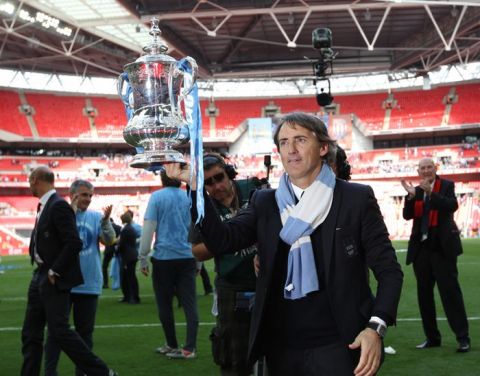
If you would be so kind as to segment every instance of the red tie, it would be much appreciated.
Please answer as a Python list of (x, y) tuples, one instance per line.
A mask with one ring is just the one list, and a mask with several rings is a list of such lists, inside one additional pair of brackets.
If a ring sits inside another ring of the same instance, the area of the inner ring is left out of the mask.
[(39, 255), (37, 251), (37, 247), (36, 243), (37, 237), (37, 229), (36, 229), (38, 221), (40, 215), (40, 211), (42, 206), (43, 205), (39, 202), (37, 206), (37, 213), (35, 222), (35, 226), (33, 232), (33, 240), (34, 258), (35, 262), (39, 265), (43, 265), (43, 261)]
[(37, 211), (35, 223), (35, 229), (37, 224), (39, 217), (39, 215), (41, 208), (42, 205), (40, 201), (37, 206)]

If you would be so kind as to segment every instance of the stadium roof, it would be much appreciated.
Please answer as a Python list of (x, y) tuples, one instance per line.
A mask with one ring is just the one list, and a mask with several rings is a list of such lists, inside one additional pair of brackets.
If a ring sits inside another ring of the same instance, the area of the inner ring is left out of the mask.
[(22, 1), (0, 0), (0, 67), (26, 71), (115, 77), (121, 72), (124, 64), (135, 60), (148, 40), (149, 21), (153, 15), (159, 18), (163, 38), (169, 47), (170, 54), (176, 58), (188, 55), (197, 60), (202, 79), (264, 78), (308, 77), (313, 75), (312, 64), (320, 58), (320, 51), (312, 48), (312, 30), (319, 28), (330, 28), (333, 35), (332, 49), (336, 55), (334, 62), (334, 74), (343, 74), (410, 70), (414, 74), (422, 75), (446, 64), (474, 62), (480, 60), (480, 5), (479, 1), (379, 0), (264, 0), (260, 1), (238, 0), (221, 1), (199, 0), (26, 0)]

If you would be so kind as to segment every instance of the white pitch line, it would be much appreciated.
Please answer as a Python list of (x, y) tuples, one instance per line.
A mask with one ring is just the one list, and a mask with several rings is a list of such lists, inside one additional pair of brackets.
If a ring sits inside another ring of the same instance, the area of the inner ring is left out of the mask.
[[(154, 327), (160, 327), (160, 323), (146, 323), (144, 324), (115, 324), (95, 325), (95, 329), (114, 329), (131, 328)], [(0, 332), (20, 331), (23, 328), (19, 327), (0, 327)], [(421, 321), (421, 318), (398, 318), (397, 321), (414, 322)], [(199, 325), (202, 326), (211, 326), (215, 325), (215, 322), (200, 322)], [(468, 317), (468, 321), (475, 321), (480, 320), (480, 317)], [(174, 324), (177, 326), (186, 326), (186, 322), (179, 322)], [(436, 320), (442, 321), (446, 321), (446, 318), (440, 317)]]
[[(25, 296), (23, 297), (10, 297), (0, 298), (0, 301), (27, 301), (27, 297)], [(100, 300), (114, 299), (118, 299), (122, 297), (121, 295), (102, 295), (98, 297), (100, 298)], [(141, 294), (140, 298), (148, 297), (148, 298), (156, 296), (153, 294)], [(203, 295), (197, 295), (200, 296), (205, 296)]]
[[(397, 321), (421, 321), (421, 318), (397, 318)], [(472, 316), (474, 317), (468, 317), (467, 320), (472, 321), (480, 320), (480, 317)], [(445, 321), (448, 320), (444, 317), (440, 317), (436, 319), (440, 321)]]
[[(143, 324), (115, 324), (107, 325), (109, 324), (101, 325), (95, 325), (95, 329), (114, 329), (131, 328), (154, 327), (161, 327), (160, 323), (147, 323)], [(20, 331), (23, 328), (19, 327), (0, 327), (0, 332)], [(198, 326), (212, 326), (216, 324), (215, 322), (200, 322)], [(175, 323), (176, 326), (186, 326), (186, 322)]]

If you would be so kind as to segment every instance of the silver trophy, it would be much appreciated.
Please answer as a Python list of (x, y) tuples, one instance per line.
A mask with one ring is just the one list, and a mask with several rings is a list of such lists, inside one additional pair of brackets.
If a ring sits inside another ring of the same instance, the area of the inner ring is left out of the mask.
[(176, 162), (184, 163), (185, 161), (181, 153), (173, 148), (189, 142), (189, 129), (182, 110), (182, 102), (194, 86), (197, 76), (198, 68), (194, 58), (188, 57), (181, 60), (191, 67), (184, 70), (174, 58), (166, 54), (168, 47), (161, 43), (159, 36), (161, 32), (158, 26), (158, 19), (153, 18), (150, 33), (153, 38), (152, 42), (143, 48), (146, 53), (135, 61), (124, 66), (124, 74), (120, 75), (117, 88), (129, 114), (129, 121), (123, 132), (124, 139), (130, 145), (136, 148), (137, 153), (129, 166), (137, 168), (149, 168), (167, 163)]

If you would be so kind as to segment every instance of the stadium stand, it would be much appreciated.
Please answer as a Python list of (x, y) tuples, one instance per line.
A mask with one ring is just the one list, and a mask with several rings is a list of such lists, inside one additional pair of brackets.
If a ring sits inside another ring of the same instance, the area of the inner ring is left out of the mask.
[(339, 104), (341, 114), (354, 113), (369, 130), (378, 130), (383, 128), (383, 126), (385, 115), (385, 111), (382, 107), (384, 102), (387, 98), (386, 94), (382, 93), (380, 94), (363, 94), (344, 96), (339, 96), (335, 97), (335, 103)]
[[(23, 214), (30, 215), (35, 214), (36, 209), (36, 205), (38, 201), (35, 197), (27, 196), (17, 196), (19, 195), (13, 196), (2, 196), (2, 205), (9, 205), (11, 210), (8, 212), (12, 215), (19, 215)], [(6, 209), (2, 210), (2, 214), (5, 215), (5, 210)]]
[(430, 127), (440, 125), (445, 111), (445, 105), (441, 100), (448, 92), (448, 88), (440, 88), (427, 91), (409, 91), (395, 92), (393, 96), (397, 103), (392, 109), (392, 113), (390, 119), (390, 129), (395, 129), (419, 127)]
[(81, 133), (89, 131), (89, 125), (88, 120), (83, 114), (83, 109), (85, 106), (85, 97), (75, 96), (64, 96), (48, 94), (26, 93), (27, 102), (34, 108), (35, 112), (33, 117), (40, 137), (61, 137), (65, 138), (72, 137), (78, 137)]
[(31, 137), (32, 133), (30, 129), (25, 115), (22, 114), (19, 109), (21, 102), (18, 93), (10, 91), (0, 91), (0, 119), (1, 129), (26, 137)]
[(452, 109), (450, 115), (449, 124), (464, 124), (479, 123), (479, 117), (477, 108), (480, 95), (480, 84), (471, 84), (469, 85), (460, 85), (456, 86), (456, 93), (458, 97), (458, 102), (452, 105)]
[[(146, 170), (128, 168), (132, 157), (124, 153), (106, 153), (92, 149), (72, 149), (66, 153), (52, 145), (49, 154), (36, 155), (35, 144), (20, 156), (10, 149), (10, 155), (0, 155), (0, 189), (0, 235), (2, 242), (1, 252), (25, 252), (21, 241), (27, 241), (34, 221), (35, 198), (31, 197), (28, 188), (28, 172), (37, 165), (46, 164), (54, 170), (60, 191), (66, 195), (69, 184), (76, 178), (90, 179), (99, 190), (94, 202), (97, 209), (115, 202), (114, 217), (118, 217), (126, 208), (133, 208), (140, 222), (150, 192), (159, 186), (159, 178)], [(391, 236), (395, 239), (406, 239), (410, 232), (410, 224), (401, 218), (405, 193), (399, 182), (402, 177), (415, 182), (417, 162), (424, 157), (433, 157), (438, 161), (439, 173), (457, 181), (457, 192), (460, 207), (454, 215), (464, 236), (479, 237), (480, 217), (479, 197), (480, 183), (479, 141), (475, 137), (455, 144), (367, 150), (347, 150), (352, 170), (352, 180), (371, 184), (374, 189)], [(36, 139), (36, 132), (48, 149), (49, 140), (65, 139), (67, 143), (78, 139), (101, 139), (112, 138), (121, 144), (126, 120), (122, 103), (119, 99), (96, 97), (0, 91), (2, 107), (2, 129), (22, 136)], [(376, 93), (335, 96), (335, 106), (328, 110), (341, 115), (352, 115), (359, 120), (360, 132), (386, 130), (393, 133), (415, 128), (448, 125), (478, 124), (480, 119), (474, 110), (480, 89), (479, 83), (438, 88), (428, 91), (401, 91), (390, 93)], [(320, 110), (313, 97), (292, 98), (230, 99), (201, 100), (204, 140), (228, 139), (232, 134), (245, 132), (246, 119), (261, 117), (267, 107), (269, 116), (298, 110), (315, 113)], [(263, 153), (229, 155), (228, 161), (236, 166), (240, 178), (265, 178), (267, 174)], [(272, 166), (268, 175), (273, 187), (283, 172), (278, 155), (273, 146), (270, 152)], [(26, 114), (21, 114), (17, 107), (26, 102), (32, 110), (29, 116), (34, 122), (29, 124)], [(227, 153), (229, 143), (236, 143), (236, 138), (223, 146)]]
[(94, 97), (91, 99), (92, 107), (95, 111), (94, 124), (99, 138), (112, 137), (121, 137), (123, 129), (126, 125), (127, 121), (123, 104), (118, 98), (108, 98)]
[[(480, 95), (480, 84), (466, 84), (449, 87), (441, 87), (427, 91), (411, 90), (394, 92), (390, 96), (386, 93), (378, 93), (343, 95), (335, 96), (336, 114), (354, 114), (366, 129), (372, 131), (389, 129), (393, 130), (444, 125), (457, 125), (478, 123), (478, 116), (475, 112), (477, 99)], [(25, 100), (33, 110), (32, 119), (40, 137), (121, 138), (127, 120), (120, 99), (82, 96), (71, 96), (34, 93), (25, 93)], [(317, 113), (320, 109), (312, 97), (298, 97), (296, 98), (252, 99), (217, 99), (212, 103), (217, 110), (215, 114), (203, 113), (204, 137), (225, 137), (248, 118), (257, 118), (262, 116), (262, 110), (268, 105), (276, 105), (282, 114), (298, 110)], [(0, 98), (2, 105), (3, 129), (25, 137), (33, 137), (26, 118), (17, 108), (21, 105), (19, 93), (12, 91), (0, 91)], [(201, 109), (206, 109), (210, 105), (210, 100), (201, 100)], [(455, 93), (451, 102), (445, 102), (451, 92)], [(392, 108), (385, 108), (390, 97)]]

